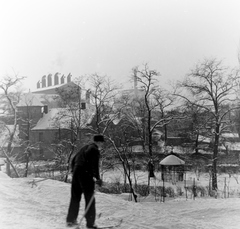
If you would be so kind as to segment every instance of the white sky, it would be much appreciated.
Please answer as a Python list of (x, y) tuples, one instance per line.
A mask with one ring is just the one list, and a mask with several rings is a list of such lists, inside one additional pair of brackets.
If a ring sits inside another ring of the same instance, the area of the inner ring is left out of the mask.
[(185, 75), (201, 59), (214, 57), (225, 60), (226, 65), (234, 66), (238, 64), (237, 59), (240, 37), (240, 0), (154, 0), (149, 1), (140, 0), (35, 0), (0, 0), (0, 78), (7, 74), (13, 75), (13, 70), (17, 73), (28, 77), (25, 86), (35, 91), (37, 82), (43, 75), (59, 72), (66, 75), (71, 72), (74, 77), (94, 73), (105, 74), (120, 82), (129, 82), (132, 68), (147, 62), (151, 68), (157, 69), (161, 74), (160, 81), (179, 79)]

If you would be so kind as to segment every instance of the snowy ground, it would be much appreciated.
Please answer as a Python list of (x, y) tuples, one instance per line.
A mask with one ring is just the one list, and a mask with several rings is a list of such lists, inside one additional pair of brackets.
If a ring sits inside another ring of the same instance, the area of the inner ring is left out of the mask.
[[(240, 198), (215, 199), (205, 198), (187, 199), (175, 199), (164, 202), (144, 202), (136, 203), (123, 200), (120, 196), (103, 194), (97, 192), (96, 196), (97, 204), (97, 213), (101, 213), (101, 217), (97, 220), (97, 224), (110, 223), (123, 218), (123, 222), (120, 228), (129, 229), (187, 229), (240, 229)], [(65, 219), (68, 207), (70, 196), (70, 184), (52, 180), (46, 180), (42, 181), (42, 178), (35, 178), (36, 183), (32, 184), (33, 178), (25, 178), (13, 179), (6, 176), (6, 174), (0, 171), (0, 229), (60, 229), (65, 228)], [(80, 216), (83, 214), (81, 207)]]

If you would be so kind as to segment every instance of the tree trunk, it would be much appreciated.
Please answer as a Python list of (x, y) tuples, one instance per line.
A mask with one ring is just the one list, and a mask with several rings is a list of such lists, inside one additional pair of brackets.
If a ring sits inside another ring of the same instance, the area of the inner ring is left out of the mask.
[(8, 155), (5, 151), (3, 151), (7, 159), (6, 170), (8, 176), (11, 176), (11, 172), (10, 167), (11, 166), (15, 173), (17, 178), (19, 178), (19, 175), (16, 169), (12, 163)]
[(165, 123), (164, 128), (164, 141), (166, 145), (166, 143), (168, 134), (167, 131), (167, 125)]
[(69, 171), (71, 168), (71, 158), (74, 152), (75, 147), (74, 146), (72, 143), (72, 148), (70, 153), (68, 157), (67, 165), (66, 174), (64, 180), (65, 183), (67, 183)]
[(26, 153), (26, 161), (25, 172), (24, 177), (27, 177), (28, 175), (29, 168), (29, 164), (31, 156), (31, 152), (28, 148), (25, 153)]
[(152, 157), (152, 139), (151, 124), (151, 111), (149, 111), (148, 114), (148, 138), (149, 152), (150, 157)]
[(215, 153), (214, 153), (213, 157), (212, 170), (212, 188), (213, 190), (217, 190), (218, 186), (217, 185), (217, 157)]
[(136, 195), (134, 190), (133, 187), (132, 182), (130, 176), (130, 174), (128, 173), (126, 164), (125, 164), (123, 159), (122, 159), (120, 155), (120, 158), (122, 162), (123, 167), (126, 178), (127, 177), (129, 184), (131, 193), (133, 194), (134, 200), (136, 203), (137, 201), (137, 195)]
[(26, 155), (26, 161), (25, 172), (24, 177), (27, 177), (28, 175), (29, 159), (29, 155)]
[(198, 153), (199, 151), (198, 147), (199, 143), (198, 138), (199, 138), (199, 134), (198, 132), (196, 137), (195, 144), (195, 153)]
[(8, 159), (7, 158), (6, 165), (6, 173), (10, 178), (11, 176), (10, 163)]
[(217, 125), (215, 131), (215, 136), (214, 143), (213, 154), (212, 171), (212, 189), (216, 191), (217, 191), (218, 187), (217, 182), (217, 165), (218, 153), (219, 137), (219, 125)]

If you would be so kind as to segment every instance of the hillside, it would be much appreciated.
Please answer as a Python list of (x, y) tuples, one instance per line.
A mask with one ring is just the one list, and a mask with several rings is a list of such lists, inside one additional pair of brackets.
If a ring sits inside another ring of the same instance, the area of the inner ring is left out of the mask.
[[(136, 203), (123, 200), (121, 196), (109, 195), (97, 192), (96, 196), (97, 202), (97, 212), (102, 216), (97, 220), (97, 224), (101, 224), (114, 222), (120, 219), (124, 219), (120, 228), (129, 229), (147, 228), (152, 229), (171, 229), (169, 228), (188, 229), (196, 228), (201, 229), (235, 229), (240, 228), (240, 220), (239, 216), (240, 208), (240, 198), (218, 199), (198, 198), (195, 200), (175, 199), (164, 203), (156, 202), (144, 202)], [(5, 174), (0, 171), (0, 228), (7, 229), (58, 229), (65, 228), (65, 219), (70, 196), (70, 184), (68, 184), (48, 179), (44, 180), (41, 178), (35, 178), (33, 183), (33, 178), (26, 178), (14, 179), (10, 178)], [(80, 210), (80, 216), (84, 213)]]

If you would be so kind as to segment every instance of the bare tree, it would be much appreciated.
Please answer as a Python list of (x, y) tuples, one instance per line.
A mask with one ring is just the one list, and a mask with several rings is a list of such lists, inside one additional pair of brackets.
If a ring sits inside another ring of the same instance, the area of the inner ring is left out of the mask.
[(207, 138), (211, 138), (212, 135), (211, 130), (214, 126), (210, 125), (212, 121), (212, 116), (209, 116), (209, 114), (206, 110), (201, 107), (195, 105), (187, 101), (184, 105), (185, 108), (184, 113), (186, 117), (186, 118), (182, 124), (184, 126), (182, 129), (191, 142), (193, 142), (192, 147), (197, 154), (199, 151), (199, 145)]
[(131, 192), (134, 198), (134, 201), (137, 202), (137, 196), (134, 190), (131, 177), (131, 166), (128, 159), (129, 149), (128, 145), (124, 144), (119, 146), (117, 146), (115, 140), (111, 138), (109, 138), (109, 140), (112, 144), (122, 164), (124, 172), (125, 177), (127, 177), (129, 184), (130, 188), (130, 192)]
[(95, 73), (90, 76), (91, 92), (92, 102), (95, 108), (95, 114), (94, 125), (94, 130), (98, 133), (104, 134), (107, 130), (108, 126), (112, 119), (111, 118), (108, 114), (116, 113), (113, 109), (115, 96), (116, 96), (120, 87), (115, 84), (116, 83), (109, 78), (111, 77), (106, 76), (102, 76), (98, 74)]
[(20, 87), (21, 83), (26, 77), (23, 77), (16, 75), (14, 77), (10, 76), (6, 75), (8, 76), (4, 76), (2, 80), (0, 80), (0, 89), (2, 92), (2, 94), (0, 94), (0, 99), (2, 107), (1, 108), (1, 113), (4, 115), (10, 115), (12, 118), (12, 124), (13, 128), (8, 128), (8, 127), (5, 123), (1, 123), (8, 129), (9, 136), (7, 144), (7, 149), (5, 153), (5, 155), (7, 159), (7, 174), (11, 176), (10, 168), (10, 164), (11, 166), (15, 172), (17, 177), (19, 176), (15, 168), (12, 163), (11, 159), (12, 147), (17, 128), (17, 123), (18, 119), (17, 114), (17, 108), (16, 106), (19, 101), (21, 93)]
[[(140, 87), (143, 92), (143, 98), (139, 97), (139, 107), (141, 111), (142, 115), (142, 130), (147, 132), (142, 135), (146, 135), (147, 139), (145, 139), (148, 145), (148, 151), (150, 159), (153, 155), (153, 133), (157, 127), (165, 127), (165, 138), (167, 135), (167, 125), (174, 117), (166, 115), (166, 112), (169, 107), (173, 105), (173, 96), (165, 90), (159, 87), (157, 77), (161, 75), (155, 70), (151, 70), (146, 63), (142, 68), (136, 67), (133, 70), (133, 74), (137, 81)], [(156, 114), (160, 113), (160, 117)]]
[(154, 103), (152, 98), (151, 97), (153, 93), (157, 88), (158, 87), (156, 78), (160, 75), (156, 70), (151, 70), (148, 65), (149, 64), (144, 64), (143, 68), (141, 69), (138, 67), (133, 68), (133, 73), (134, 77), (140, 85), (141, 89), (143, 89), (144, 93), (143, 100), (144, 102), (143, 113), (145, 113), (143, 117), (143, 131), (145, 128), (145, 119), (146, 121), (147, 139), (149, 156), (152, 157), (152, 134), (153, 130), (152, 125), (152, 120), (153, 118), (152, 113), (156, 106), (156, 103)]
[(31, 128), (32, 128), (36, 125), (38, 118), (35, 112), (34, 113), (32, 109), (33, 103), (33, 95), (31, 92), (24, 94), (20, 96), (20, 101), (17, 105), (18, 124), (19, 126), (19, 138), (21, 139), (21, 143), (23, 147), (23, 154), (19, 156), (18, 160), (26, 162), (25, 167), (24, 177), (28, 176), (29, 165), (31, 158), (32, 152), (30, 152), (38, 147), (34, 146), (36, 145), (31, 143), (31, 138), (30, 140), (31, 134)]
[(228, 68), (224, 67), (222, 62), (215, 59), (211, 59), (209, 60), (205, 60), (199, 64), (192, 70), (188, 76), (180, 85), (180, 86), (188, 90), (189, 95), (183, 95), (177, 94), (182, 98), (195, 105), (207, 111), (211, 116), (211, 120), (213, 127), (212, 131), (213, 139), (213, 147), (212, 170), (212, 186), (213, 190), (217, 190), (217, 165), (218, 153), (219, 139), (222, 132), (228, 128), (231, 123), (229, 121), (228, 116), (230, 112), (238, 107), (235, 102), (236, 98), (236, 89), (238, 85), (239, 76), (239, 72), (236, 70), (231, 70)]
[[(107, 140), (107, 144), (110, 143), (106, 152), (109, 154), (109, 150), (112, 149), (115, 153), (119, 159), (123, 167), (124, 173), (128, 180), (130, 186), (131, 192), (134, 197), (134, 199), (137, 203), (137, 196), (134, 191), (133, 186), (130, 175), (131, 170), (128, 158), (129, 150), (128, 144), (129, 142), (129, 137), (128, 133), (129, 126), (122, 118), (122, 109), (126, 107), (126, 104), (117, 102), (116, 97), (119, 92), (119, 86), (118, 86), (106, 76), (101, 76), (97, 74), (94, 74), (90, 76), (91, 87), (92, 85), (91, 91), (92, 101), (95, 107), (95, 117), (91, 129), (96, 133), (100, 133), (104, 135), (108, 141)], [(102, 167), (104, 160), (107, 156), (104, 152), (101, 159)], [(120, 121), (121, 119), (121, 125), (116, 128), (114, 123)]]
[(164, 140), (166, 144), (168, 134), (167, 130), (167, 126), (169, 122), (173, 117), (169, 113), (169, 111), (173, 108), (175, 99), (173, 95), (174, 93), (175, 92), (170, 93), (170, 92), (164, 89), (159, 87), (153, 93), (153, 97), (156, 103), (156, 110), (158, 114), (159, 112), (160, 117), (158, 118), (162, 121), (157, 125), (161, 124), (163, 126), (164, 132)]

